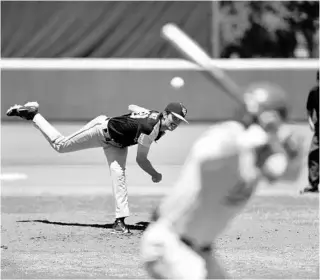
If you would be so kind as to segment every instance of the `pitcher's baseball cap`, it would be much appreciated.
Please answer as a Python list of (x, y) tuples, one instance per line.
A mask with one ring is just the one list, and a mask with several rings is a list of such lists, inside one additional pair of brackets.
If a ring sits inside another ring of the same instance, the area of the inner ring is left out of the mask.
[(177, 102), (173, 102), (171, 103), (170, 103), (166, 106), (165, 111), (167, 111), (171, 113), (178, 118), (187, 123), (189, 122), (185, 119), (185, 117), (187, 114), (187, 110), (185, 106), (181, 103)]

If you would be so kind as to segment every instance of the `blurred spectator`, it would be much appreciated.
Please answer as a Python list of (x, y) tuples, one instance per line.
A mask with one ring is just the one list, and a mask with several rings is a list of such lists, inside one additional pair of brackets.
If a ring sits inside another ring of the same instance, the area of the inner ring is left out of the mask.
[(319, 57), (318, 48), (318, 39), (319, 1), (221, 1), (220, 7), (221, 39), (221, 58), (229, 58), (236, 48), (241, 58), (251, 58), (255, 57), (268, 58), (291, 58), (298, 57), (300, 58)]
[(319, 19), (316, 23), (316, 32), (314, 33), (313, 42), (313, 48), (312, 57), (317, 58), (319, 58)]
[(297, 40), (297, 44), (295, 50), (294, 49), (294, 54), (296, 58), (307, 58), (309, 57), (309, 53), (307, 47), (307, 43), (303, 35), (299, 32), (297, 32), (296, 36)]

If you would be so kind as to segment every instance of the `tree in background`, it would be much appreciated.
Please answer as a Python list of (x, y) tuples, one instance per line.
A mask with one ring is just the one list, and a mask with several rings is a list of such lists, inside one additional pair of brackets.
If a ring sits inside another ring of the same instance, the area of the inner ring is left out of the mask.
[(256, 57), (288, 58), (297, 56), (297, 49), (302, 47), (304, 43), (307, 53), (307, 57), (319, 57), (318, 48), (318, 39), (319, 1), (313, 1), (221, 1), (220, 7), (221, 45), (221, 58), (236, 56), (245, 58)]

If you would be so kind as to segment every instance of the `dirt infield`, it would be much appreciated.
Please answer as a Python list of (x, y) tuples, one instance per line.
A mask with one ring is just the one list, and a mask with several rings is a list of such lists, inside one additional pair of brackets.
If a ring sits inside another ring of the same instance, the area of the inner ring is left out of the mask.
[[(21, 278), (25, 279), (44, 278), (148, 278), (139, 259), (139, 250), (140, 238), (148, 222), (151, 209), (157, 205), (162, 196), (131, 196), (130, 201), (133, 214), (128, 220), (133, 236), (119, 236), (112, 234), (110, 228), (113, 221), (111, 196), (58, 196), (14, 197), (10, 196), (2, 198), (2, 216), (1, 227), (2, 247), (1, 278)], [(233, 278), (284, 278), (319, 279), (319, 267), (318, 196), (309, 195), (300, 197), (284, 196), (257, 196), (243, 214), (236, 219), (228, 230), (217, 242), (217, 254)]]
[[(128, 181), (129, 199), (132, 215), (127, 220), (133, 234), (129, 236), (118, 236), (111, 233), (111, 227), (114, 220), (110, 181), (110, 177), (101, 154), (97, 151), (68, 155), (56, 155), (42, 138), (29, 127), (17, 125), (3, 127), (1, 139), (2, 156), (1, 185), (1, 279), (74, 278), (78, 279), (117, 278), (148, 278), (141, 264), (139, 252), (140, 238), (150, 219), (150, 213), (165, 194), (169, 193), (173, 183), (178, 176), (187, 151), (194, 140), (208, 126), (200, 126), (193, 129), (181, 128), (180, 138), (173, 133), (161, 144), (154, 148), (153, 160), (165, 177), (160, 184), (152, 184), (149, 177), (133, 164), (133, 152), (129, 153), (128, 166)], [(319, 195), (299, 195), (297, 191), (306, 184), (306, 167), (299, 178), (295, 185), (279, 184), (270, 188), (261, 187), (257, 195), (243, 213), (236, 218), (228, 230), (217, 241), (217, 254), (232, 278), (286, 278), (319, 279)], [(297, 132), (306, 135), (305, 151), (311, 136), (305, 126)], [(21, 132), (25, 138), (21, 142), (11, 141), (16, 137), (21, 136)], [(74, 127), (61, 125), (63, 131), (72, 131)], [(173, 158), (164, 158), (167, 150)]]

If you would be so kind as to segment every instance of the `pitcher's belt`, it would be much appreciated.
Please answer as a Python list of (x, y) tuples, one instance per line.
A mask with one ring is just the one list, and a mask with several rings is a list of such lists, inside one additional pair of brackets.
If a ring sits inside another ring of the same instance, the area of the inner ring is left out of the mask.
[(108, 128), (108, 123), (110, 119), (111, 118), (107, 118), (106, 121), (105, 125), (104, 123), (105, 129), (104, 127), (103, 132), (106, 142), (111, 145), (119, 148), (123, 148), (123, 145), (120, 144), (114, 141), (110, 136)]

